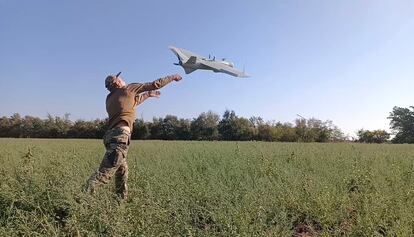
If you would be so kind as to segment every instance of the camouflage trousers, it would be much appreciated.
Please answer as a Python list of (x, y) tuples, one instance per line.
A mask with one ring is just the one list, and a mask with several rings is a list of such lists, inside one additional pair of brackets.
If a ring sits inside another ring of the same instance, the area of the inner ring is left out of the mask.
[(130, 142), (130, 132), (128, 128), (122, 127), (118, 127), (108, 130), (105, 134), (103, 140), (106, 150), (105, 154), (101, 163), (97, 171), (93, 173), (89, 179), (88, 179), (86, 191), (92, 194), (96, 189), (99, 185), (108, 183), (115, 174), (115, 188), (118, 195), (123, 199), (127, 199), (128, 190), (127, 185), (128, 173), (128, 169), (127, 162), (126, 158)]

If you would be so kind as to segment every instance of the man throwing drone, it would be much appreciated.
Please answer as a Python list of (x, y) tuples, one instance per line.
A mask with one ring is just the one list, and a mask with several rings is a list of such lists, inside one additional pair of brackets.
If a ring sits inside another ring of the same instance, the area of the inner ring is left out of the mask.
[(131, 133), (135, 119), (135, 108), (149, 97), (159, 97), (160, 93), (158, 90), (173, 81), (179, 81), (183, 78), (179, 75), (172, 75), (161, 78), (152, 82), (144, 83), (132, 83), (127, 85), (124, 80), (118, 75), (109, 75), (105, 80), (105, 86), (110, 92), (106, 99), (106, 108), (109, 118), (108, 123), (109, 127), (103, 138), (106, 152), (100, 165), (97, 171), (93, 173), (87, 182), (87, 186), (86, 191), (92, 194), (100, 184), (106, 184), (115, 174), (115, 182), (116, 192), (120, 198), (126, 200), (128, 193), (127, 183), (128, 175), (128, 168), (126, 158), (130, 142)]

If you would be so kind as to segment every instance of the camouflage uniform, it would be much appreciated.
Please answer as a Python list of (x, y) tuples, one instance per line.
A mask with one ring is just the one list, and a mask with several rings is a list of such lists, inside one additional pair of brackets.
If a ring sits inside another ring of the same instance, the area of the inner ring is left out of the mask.
[(126, 158), (130, 142), (130, 132), (128, 127), (117, 127), (112, 129), (108, 130), (104, 136), (103, 140), (106, 150), (106, 152), (98, 170), (89, 178), (87, 186), (87, 190), (89, 193), (93, 193), (98, 185), (108, 183), (115, 174), (115, 185), (117, 194), (123, 199), (127, 199), (128, 187), (127, 189), (128, 169), (127, 162)]

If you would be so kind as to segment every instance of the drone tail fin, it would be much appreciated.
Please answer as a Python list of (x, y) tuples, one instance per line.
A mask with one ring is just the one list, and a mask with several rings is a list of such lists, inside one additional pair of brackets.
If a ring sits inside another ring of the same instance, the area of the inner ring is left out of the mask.
[(196, 70), (197, 69), (189, 68), (184, 67), (185, 73), (188, 74), (189, 74)]
[(191, 56), (186, 62), (186, 64), (195, 64), (196, 62), (196, 57), (195, 56)]

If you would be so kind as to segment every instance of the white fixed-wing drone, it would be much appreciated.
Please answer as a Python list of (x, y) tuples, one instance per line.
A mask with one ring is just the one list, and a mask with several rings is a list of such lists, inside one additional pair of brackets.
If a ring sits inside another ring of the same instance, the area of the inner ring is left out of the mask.
[(220, 72), (229, 74), (236, 77), (250, 77), (243, 71), (241, 71), (234, 68), (234, 64), (223, 59), (222, 61), (216, 61), (214, 56), (213, 59), (200, 56), (190, 51), (172, 46), (169, 46), (170, 50), (176, 55), (179, 61), (178, 63), (173, 63), (183, 67), (186, 74), (188, 74), (198, 69), (209, 70), (216, 72)]

